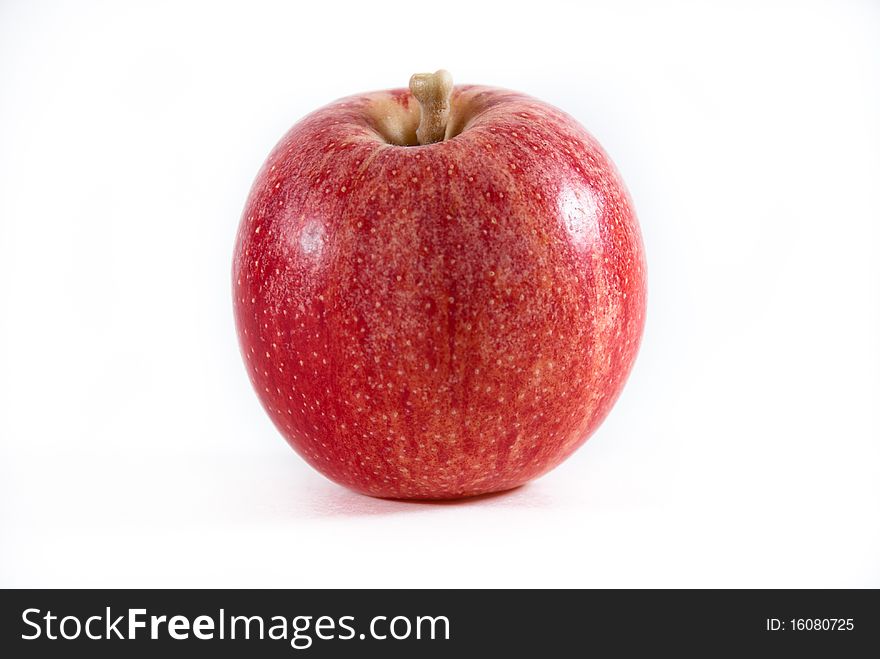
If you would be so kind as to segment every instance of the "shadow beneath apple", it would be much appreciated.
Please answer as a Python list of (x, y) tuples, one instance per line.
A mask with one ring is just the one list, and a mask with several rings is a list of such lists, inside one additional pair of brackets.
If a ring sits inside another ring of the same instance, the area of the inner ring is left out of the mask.
[(434, 509), (481, 507), (514, 508), (545, 508), (549, 503), (549, 499), (529, 484), (524, 485), (504, 491), (459, 499), (431, 500), (401, 500), (377, 498), (358, 493), (330, 483), (313, 492), (312, 511), (315, 516), (320, 517), (345, 516), (350, 517), (415, 513), (427, 513)]
[(205, 500), (205, 508), (216, 511), (226, 519), (235, 518), (247, 523), (277, 522), (288, 523), (297, 519), (323, 519), (416, 514), (446, 514), (452, 509), (465, 509), (472, 512), (488, 508), (499, 510), (545, 509), (561, 504), (560, 498), (549, 495), (550, 490), (538, 483), (530, 483), (506, 491), (453, 500), (400, 500), (376, 498), (355, 492), (323, 478), (305, 465), (271, 455), (219, 460), (208, 464), (201, 458), (180, 468), (179, 477), (167, 480), (180, 483), (180, 489), (189, 488), (194, 470), (206, 474), (199, 482), (208, 483), (210, 478), (216, 479), (211, 487), (199, 488), (198, 492)]

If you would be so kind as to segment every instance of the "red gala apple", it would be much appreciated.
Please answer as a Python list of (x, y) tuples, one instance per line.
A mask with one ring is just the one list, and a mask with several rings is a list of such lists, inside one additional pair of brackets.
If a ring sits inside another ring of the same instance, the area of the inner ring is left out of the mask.
[(646, 295), (645, 260), (635, 210), (621, 177), (597, 141), (566, 113), (524, 94), (482, 86), (452, 86), (448, 73), (414, 75), (409, 87), (342, 98), (300, 120), (275, 147), (253, 184), (238, 231), (233, 268), (234, 308), (241, 348), (250, 378), (269, 416), (293, 448), (326, 477), (360, 492), (381, 497), (424, 499), (454, 498), (511, 489), (552, 469), (582, 444), (604, 419), (620, 393), (635, 358), (643, 329)]

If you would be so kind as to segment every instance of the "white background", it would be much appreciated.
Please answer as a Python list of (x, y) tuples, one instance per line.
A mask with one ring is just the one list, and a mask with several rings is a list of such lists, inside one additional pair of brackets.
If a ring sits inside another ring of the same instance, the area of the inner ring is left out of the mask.
[[(359, 3), (344, 7), (334, 2), (2, 2), (0, 24), (0, 586), (718, 586), (880, 586), (880, 4), (872, 2), (563, 3)], [(447, 67), (458, 80), (520, 89), (565, 109), (596, 135), (620, 167), (639, 211), (649, 262), (649, 315), (641, 354), (620, 402), (592, 440), (555, 472), (510, 494), (455, 504), (415, 504), (369, 499), (327, 482), (287, 447), (258, 404), (240, 360), (231, 313), (231, 254), (238, 219), (254, 175), (276, 140), (302, 115), (342, 95), (405, 85), (411, 72)]]

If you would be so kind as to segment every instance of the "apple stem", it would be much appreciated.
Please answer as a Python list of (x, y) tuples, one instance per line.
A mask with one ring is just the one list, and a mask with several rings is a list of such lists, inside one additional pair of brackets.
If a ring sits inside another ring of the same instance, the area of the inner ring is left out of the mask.
[(409, 88), (413, 96), (418, 100), (420, 107), (420, 121), (416, 133), (419, 145), (430, 144), (444, 140), (450, 111), (450, 98), (453, 87), (452, 76), (446, 71), (441, 69), (433, 73), (422, 73), (412, 75), (409, 82)]

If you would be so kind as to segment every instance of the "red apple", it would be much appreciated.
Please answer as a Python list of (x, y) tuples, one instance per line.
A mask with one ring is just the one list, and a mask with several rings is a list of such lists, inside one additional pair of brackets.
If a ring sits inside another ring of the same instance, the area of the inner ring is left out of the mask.
[(234, 308), (241, 348), (251, 380), (268, 414), (292, 447), (325, 476), (355, 490), (380, 497), (433, 499), (463, 497), (513, 488), (554, 468), (584, 442), (604, 419), (620, 393), (636, 355), (644, 323), (646, 286), (643, 248), (633, 204), (616, 169), (597, 141), (566, 113), (524, 94), (482, 86), (452, 86), (446, 74), (415, 76), (410, 88), (350, 96), (316, 111), (296, 124), (272, 151), (253, 185), (239, 228), (233, 263)]

